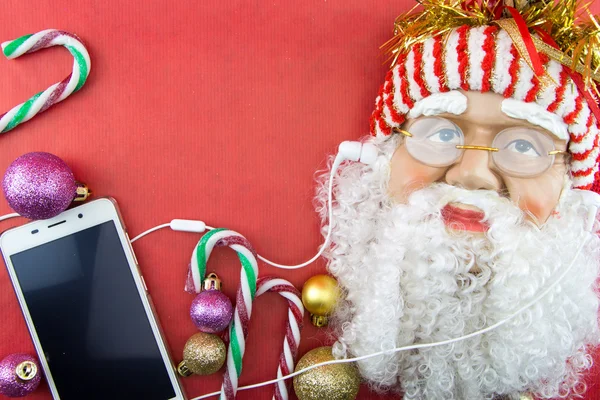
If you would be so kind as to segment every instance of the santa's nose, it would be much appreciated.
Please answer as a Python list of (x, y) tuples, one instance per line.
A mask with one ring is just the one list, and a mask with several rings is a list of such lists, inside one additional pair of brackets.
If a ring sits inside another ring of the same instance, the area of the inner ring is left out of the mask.
[(481, 189), (499, 191), (502, 186), (499, 176), (490, 169), (491, 161), (489, 152), (485, 150), (473, 149), (463, 150), (463, 156), (454, 164), (449, 168), (445, 176), (445, 182), (451, 185), (462, 187), (466, 189), (475, 190)]

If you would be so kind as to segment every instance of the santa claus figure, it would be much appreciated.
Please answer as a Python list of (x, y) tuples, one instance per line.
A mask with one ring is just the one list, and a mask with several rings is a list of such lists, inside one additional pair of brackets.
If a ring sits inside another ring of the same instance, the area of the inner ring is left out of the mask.
[[(599, 37), (593, 25), (574, 25), (575, 1), (547, 1), (507, 8), (491, 2), (425, 1), (425, 9), (397, 19), (395, 39), (389, 43), (395, 59), (377, 98), (368, 140), (379, 149), (375, 164), (345, 163), (335, 181), (331, 247), (327, 250), (328, 269), (338, 280), (344, 295), (332, 319), (338, 339), (333, 352), (339, 357), (360, 356), (402, 346), (446, 341), (476, 332), (518, 314), (493, 330), (450, 344), (386, 354), (358, 362), (360, 373), (374, 389), (398, 391), (405, 399), (489, 399), (530, 393), (541, 398), (575, 397), (585, 395), (585, 373), (592, 365), (591, 353), (600, 342), (598, 285), (600, 246), (596, 216), (600, 179), (598, 171), (600, 114), (592, 89), (597, 50), (590, 39), (575, 53), (579, 38)], [(323, 184), (318, 196), (321, 213), (326, 217), (327, 184)], [(560, 13), (569, 26), (556, 26)]]

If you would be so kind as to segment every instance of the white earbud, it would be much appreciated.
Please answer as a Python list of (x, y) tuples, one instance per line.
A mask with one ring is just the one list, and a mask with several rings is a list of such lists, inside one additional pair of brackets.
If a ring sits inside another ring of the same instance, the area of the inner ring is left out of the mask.
[(377, 156), (377, 149), (372, 143), (362, 143), (355, 141), (344, 141), (339, 145), (338, 152), (335, 159), (333, 169), (336, 169), (343, 161), (347, 160), (360, 162), (369, 165), (373, 164), (376, 160)]

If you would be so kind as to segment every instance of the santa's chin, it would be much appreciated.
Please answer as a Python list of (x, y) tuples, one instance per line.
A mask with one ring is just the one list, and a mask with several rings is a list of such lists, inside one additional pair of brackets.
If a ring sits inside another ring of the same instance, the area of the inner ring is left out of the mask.
[[(333, 245), (328, 254), (330, 272), (338, 279), (346, 294), (333, 319), (339, 342), (333, 347), (337, 355), (358, 356), (417, 343), (439, 342), (472, 333), (504, 319), (540, 294), (571, 264), (580, 244), (587, 241), (567, 277), (543, 299), (493, 331), (458, 343), (376, 357), (359, 362), (360, 372), (375, 389), (401, 391), (407, 399), (481, 399), (527, 392), (546, 398), (577, 395), (585, 390), (582, 375), (591, 365), (590, 349), (598, 344), (598, 298), (593, 286), (598, 275), (599, 238), (583, 229), (588, 208), (578, 191), (565, 190), (558, 208), (561, 218), (551, 218), (541, 229), (529, 222), (514, 204), (492, 192), (465, 190), (442, 184), (436, 184), (413, 193), (405, 205), (392, 204), (386, 192), (387, 168), (390, 152), (384, 152), (373, 167), (351, 164), (343, 169), (335, 191), (338, 204), (334, 209)], [(447, 209), (457, 206), (477, 211), (483, 215)], [(324, 205), (326, 190), (321, 190), (317, 199)], [(468, 217), (479, 218), (480, 228), (472, 221)], [(466, 225), (473, 229), (447, 229)]]

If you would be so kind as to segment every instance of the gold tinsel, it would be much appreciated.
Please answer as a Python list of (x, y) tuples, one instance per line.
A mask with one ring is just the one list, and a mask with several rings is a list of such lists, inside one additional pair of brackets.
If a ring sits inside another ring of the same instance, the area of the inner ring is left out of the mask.
[[(396, 20), (394, 26), (394, 37), (381, 47), (392, 58), (392, 66), (396, 63), (399, 56), (408, 52), (416, 44), (421, 43), (431, 37), (440, 35), (444, 38), (452, 30), (464, 25), (473, 26), (492, 25), (497, 18), (497, 11), (501, 11), (501, 18), (511, 18), (510, 13), (499, 8), (504, 5), (515, 6), (523, 17), (533, 36), (537, 27), (549, 34), (559, 46), (559, 51), (548, 55), (552, 58), (581, 73), (587, 86), (592, 79), (600, 82), (600, 25), (597, 18), (590, 13), (587, 7), (589, 3), (584, 3), (578, 0), (548, 0), (534, 1), (514, 0), (494, 1), (486, 0), (472, 1), (468, 7), (464, 7), (465, 1), (457, 0), (418, 0), (419, 4), (407, 13), (400, 15)], [(541, 47), (538, 40), (536, 46), (540, 52), (545, 52)]]

